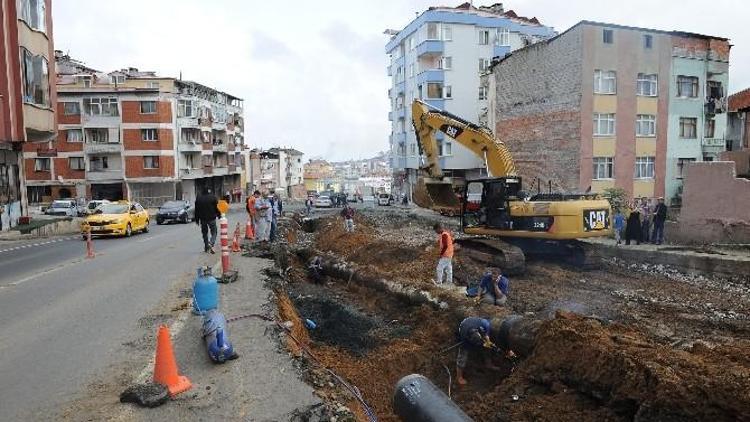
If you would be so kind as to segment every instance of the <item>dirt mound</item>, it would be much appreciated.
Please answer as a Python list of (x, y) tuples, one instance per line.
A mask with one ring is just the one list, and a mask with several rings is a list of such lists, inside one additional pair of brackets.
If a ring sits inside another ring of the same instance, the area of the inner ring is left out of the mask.
[[(276, 294), (279, 317), (281, 321), (291, 321), (293, 325), (291, 329), (292, 335), (299, 341), (306, 345), (310, 343), (309, 335), (303, 324), (295, 307), (285, 292), (279, 290)], [(286, 338), (286, 345), (288, 349), (293, 355), (298, 357), (302, 356), (302, 349), (297, 343), (290, 338)]]

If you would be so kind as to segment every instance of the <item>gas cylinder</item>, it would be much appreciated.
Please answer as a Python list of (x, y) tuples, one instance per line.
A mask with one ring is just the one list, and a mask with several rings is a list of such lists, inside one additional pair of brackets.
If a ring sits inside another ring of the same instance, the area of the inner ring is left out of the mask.
[(209, 266), (197, 268), (197, 274), (196, 279), (193, 285), (193, 313), (198, 314), (202, 314), (209, 310), (218, 308), (218, 283), (216, 278), (212, 276), (211, 269)]
[(238, 356), (228, 338), (229, 335), (226, 320), (223, 314), (216, 310), (209, 310), (203, 316), (203, 336), (209, 356), (214, 363), (223, 363), (228, 360), (236, 359)]

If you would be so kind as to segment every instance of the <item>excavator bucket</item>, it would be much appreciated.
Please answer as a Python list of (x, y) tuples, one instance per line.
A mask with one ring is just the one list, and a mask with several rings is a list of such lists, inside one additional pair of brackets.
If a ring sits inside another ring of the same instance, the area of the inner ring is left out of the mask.
[(415, 188), (413, 199), (416, 204), (424, 208), (430, 208), (445, 214), (456, 215), (460, 212), (460, 202), (453, 189), (453, 185), (449, 182), (420, 177)]

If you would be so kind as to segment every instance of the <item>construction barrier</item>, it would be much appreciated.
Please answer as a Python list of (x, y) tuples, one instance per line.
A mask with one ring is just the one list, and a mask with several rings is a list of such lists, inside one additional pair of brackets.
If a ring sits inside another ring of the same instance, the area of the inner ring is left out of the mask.
[(169, 392), (172, 397), (191, 388), (192, 384), (187, 377), (179, 375), (177, 365), (175, 359), (168, 327), (161, 325), (158, 330), (155, 359), (153, 381), (158, 384), (162, 384), (168, 388)]
[(254, 230), (253, 223), (251, 218), (248, 218), (247, 223), (246, 221), (245, 235), (245, 239), (252, 240), (254, 239)]
[(226, 214), (222, 214), (220, 221), (220, 230), (221, 252), (222, 274), (229, 272), (230, 268), (229, 244), (228, 235), (228, 221), (225, 215)]
[(235, 229), (233, 239), (231, 251), (236, 253), (237, 252), (241, 252), (240, 243), (240, 223), (238, 222)]
[(91, 229), (90, 226), (86, 233), (86, 243), (87, 253), (86, 257), (87, 259), (91, 259), (95, 258), (95, 253), (93, 247), (93, 243), (92, 238)]

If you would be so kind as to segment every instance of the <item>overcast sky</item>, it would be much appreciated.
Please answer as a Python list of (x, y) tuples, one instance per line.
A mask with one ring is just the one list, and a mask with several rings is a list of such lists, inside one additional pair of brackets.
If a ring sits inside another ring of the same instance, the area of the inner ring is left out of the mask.
[[(97, 69), (112, 70), (130, 66), (158, 72), (162, 76), (177, 76), (196, 81), (243, 98), (245, 102), (245, 137), (250, 146), (292, 146), (305, 152), (307, 157), (317, 156), (337, 160), (368, 157), (388, 148), (389, 132), (385, 44), (389, 38), (381, 33), (387, 28), (401, 29), (420, 12), (432, 5), (456, 6), (462, 1), (334, 0), (270, 2), (235, 0), (132, 0), (118, 4), (97, 0), (54, 0), (53, 5), (55, 46)], [(750, 86), (750, 9), (740, 0), (633, 0), (620, 2), (596, 0), (517, 0), (504, 2), (506, 10), (513, 9), (520, 16), (535, 16), (543, 23), (561, 31), (584, 19), (635, 26), (702, 33), (730, 38), (732, 45), (730, 68), (730, 93)]]

